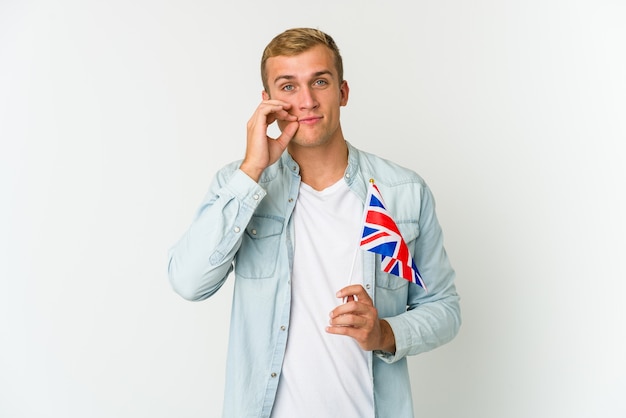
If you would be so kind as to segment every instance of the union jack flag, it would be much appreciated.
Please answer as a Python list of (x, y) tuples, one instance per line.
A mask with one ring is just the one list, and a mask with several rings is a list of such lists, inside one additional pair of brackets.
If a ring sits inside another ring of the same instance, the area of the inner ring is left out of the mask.
[(366, 202), (362, 237), (360, 243), (361, 248), (381, 255), (381, 267), (383, 271), (400, 277), (417, 284), (427, 291), (425, 284), (414, 262), (412, 255), (395, 222), (387, 211), (383, 199), (377, 186), (371, 179)]

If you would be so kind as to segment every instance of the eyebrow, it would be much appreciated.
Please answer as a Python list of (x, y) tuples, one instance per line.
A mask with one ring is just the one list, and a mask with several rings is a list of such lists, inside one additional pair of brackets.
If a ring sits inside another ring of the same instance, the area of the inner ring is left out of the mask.
[[(274, 80), (274, 84), (275, 84), (281, 80), (286, 80), (291, 81), (289, 80), (294, 80), (296, 77), (292, 75), (278, 75)], [(328, 75), (332, 77), (333, 73), (329, 70), (321, 70), (323, 71), (319, 71), (312, 74), (312, 78), (316, 78), (324, 75)]]

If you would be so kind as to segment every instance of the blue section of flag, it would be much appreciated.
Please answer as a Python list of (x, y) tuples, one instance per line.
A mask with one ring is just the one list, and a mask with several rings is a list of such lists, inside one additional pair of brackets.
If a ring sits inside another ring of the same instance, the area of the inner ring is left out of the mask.
[(383, 204), (375, 195), (371, 195), (370, 201), (369, 204), (370, 207), (379, 207), (384, 209), (385, 208)]
[(401, 276), (399, 269), (399, 264), (397, 263), (395, 263), (393, 267), (393, 268), (388, 272), (397, 276)]
[(380, 254), (384, 256), (391, 257), (395, 254), (395, 250), (397, 245), (395, 242), (391, 242), (387, 243), (383, 243), (377, 246), (370, 248), (369, 251)]
[(371, 235), (376, 233), (377, 231), (377, 229), (372, 228), (365, 226), (364, 227), (362, 237), (370, 236)]

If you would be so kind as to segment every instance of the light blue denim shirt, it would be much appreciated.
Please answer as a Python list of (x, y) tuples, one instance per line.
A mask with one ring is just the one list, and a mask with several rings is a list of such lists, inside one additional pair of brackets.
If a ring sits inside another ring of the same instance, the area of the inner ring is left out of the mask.
[[(277, 391), (290, 323), (291, 285), (290, 281), (293, 261), (293, 225), (291, 219), (300, 184), (299, 165), (285, 152), (277, 162), (265, 170), (257, 184), (239, 169), (240, 161), (231, 163), (218, 172), (190, 227), (170, 251), (168, 268), (171, 285), (185, 299), (197, 301), (208, 298), (219, 290), (234, 269), (235, 280), (232, 307), (223, 416), (228, 418), (269, 417)], [(380, 270), (380, 256), (370, 252), (363, 252), (364, 287), (372, 298), (380, 316), (390, 322), (396, 341), (396, 353), (372, 352), (369, 361), (377, 417), (414, 418), (406, 356), (431, 350), (453, 339), (461, 324), (459, 300), (454, 283), (455, 274), (444, 249), (442, 232), (436, 217), (434, 199), (423, 179), (414, 172), (349, 145), (349, 156), (344, 178), (352, 191), (365, 201), (368, 181), (374, 179), (413, 256), (428, 289), (427, 294), (421, 287)]]

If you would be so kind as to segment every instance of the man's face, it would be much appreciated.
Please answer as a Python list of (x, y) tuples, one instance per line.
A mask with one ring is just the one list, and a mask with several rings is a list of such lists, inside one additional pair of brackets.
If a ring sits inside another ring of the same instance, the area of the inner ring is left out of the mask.
[[(263, 100), (276, 99), (290, 103), (292, 107), (288, 112), (298, 117), (299, 128), (291, 142), (302, 146), (312, 146), (321, 145), (336, 140), (344, 140), (340, 129), (340, 107), (347, 104), (349, 89), (346, 82), (340, 83), (334, 63), (332, 52), (323, 45), (318, 45), (296, 56), (280, 56), (269, 58), (266, 62), (266, 69), (269, 92), (263, 92)], [(279, 127), (282, 131), (286, 121), (278, 121)]]

